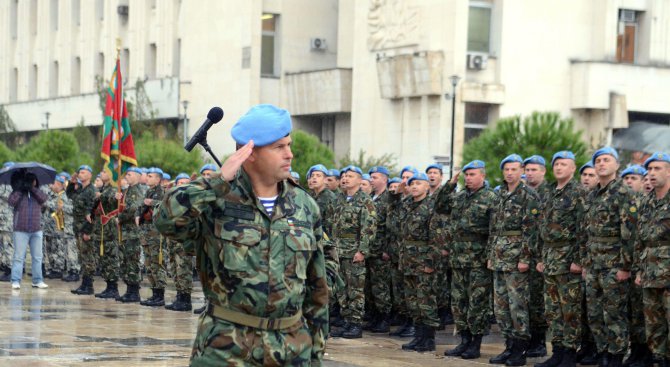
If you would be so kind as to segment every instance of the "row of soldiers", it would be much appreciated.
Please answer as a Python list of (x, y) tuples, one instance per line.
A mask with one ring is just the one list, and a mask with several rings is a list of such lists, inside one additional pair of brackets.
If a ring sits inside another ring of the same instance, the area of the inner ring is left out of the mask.
[[(607, 147), (595, 151), (591, 161), (579, 169), (581, 184), (573, 179), (576, 170), (575, 155), (567, 150), (554, 154), (550, 164), (557, 182), (551, 184), (544, 180), (547, 164), (543, 157), (535, 156), (524, 159), (513, 153), (499, 163), (505, 182), (492, 190), (486, 183), (486, 167), (483, 161), (472, 161), (443, 186), (441, 166), (429, 165), (424, 174), (409, 166), (402, 169), (400, 177), (391, 179), (385, 167), (374, 167), (368, 172), (373, 194), (362, 192), (363, 172), (353, 165), (337, 172), (316, 164), (307, 172), (309, 187), (322, 212), (324, 232), (331, 238), (324, 245), (332, 289), (330, 323), (338, 321), (336, 302), (344, 322), (330, 332), (333, 337), (358, 338), (362, 336), (362, 321), (367, 302), (377, 315), (368, 326), (372, 332), (388, 332), (392, 316), (403, 316), (407, 321), (392, 334), (415, 337), (401, 348), (406, 350), (427, 351), (435, 350), (435, 331), (442, 325), (441, 313), (450, 302), (456, 329), (462, 342), (444, 354), (468, 359), (479, 358), (482, 337), (488, 333), (491, 307), (506, 342), (504, 352), (490, 359), (490, 363), (517, 366), (526, 364), (526, 357), (546, 356), (545, 335), (550, 329), (553, 355), (537, 367), (573, 366), (577, 363), (619, 367), (630, 345), (630, 356), (624, 364), (634, 366), (651, 365), (651, 351), (663, 366), (669, 362), (666, 288), (670, 285), (667, 254), (670, 249), (670, 205), (670, 155), (656, 152), (645, 163), (645, 167), (629, 166), (617, 177), (619, 158), (615, 149)], [(458, 176), (465, 175), (465, 189), (457, 191)], [(338, 287), (338, 273), (345, 282)], [(372, 290), (366, 299), (366, 283)], [(451, 272), (450, 285), (446, 273)]]

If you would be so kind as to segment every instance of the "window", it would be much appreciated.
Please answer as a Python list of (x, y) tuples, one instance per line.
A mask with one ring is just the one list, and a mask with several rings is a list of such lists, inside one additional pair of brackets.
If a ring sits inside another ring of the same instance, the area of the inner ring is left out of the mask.
[(38, 5), (37, 0), (32, 0), (30, 6), (30, 23), (31, 35), (36, 35), (38, 26), (37, 25)]
[(33, 100), (37, 98), (38, 74), (38, 66), (35, 64), (33, 64), (30, 70), (29, 79), (29, 97), (28, 95), (29, 100)]
[(489, 53), (490, 51), (491, 10), (491, 3), (483, 1), (471, 1), (469, 6), (468, 23), (468, 44), (467, 42), (468, 51), (473, 52), (478, 52)]
[(104, 1), (106, 0), (96, 0), (95, 10), (96, 10), (97, 19), (101, 20), (100, 21), (104, 20)]
[(465, 106), (464, 142), (466, 143), (471, 140), (477, 137), (488, 125), (490, 117), (491, 106), (490, 104), (476, 103), (466, 103)]
[(54, 61), (51, 65), (50, 75), (49, 82), (49, 96), (50, 98), (57, 97), (58, 95), (59, 81), (59, 65), (58, 61)]
[[(104, 81), (104, 73), (105, 75), (104, 68), (105, 58), (104, 53), (100, 52), (98, 52), (95, 58), (95, 70), (94, 74), (96, 78), (97, 77), (102, 78)], [(96, 82), (94, 77), (94, 79), (94, 90), (95, 88), (95, 84)]]
[(145, 65), (145, 72), (146, 76), (150, 79), (155, 79), (157, 70), (157, 48), (155, 43), (151, 43), (148, 47), (148, 51), (145, 60), (146, 64)]
[(638, 30), (638, 12), (632, 10), (620, 9), (619, 14), (616, 56), (616, 61), (624, 63), (634, 63), (636, 54), (636, 45)]
[(71, 81), (71, 95), (77, 95), (81, 93), (81, 57), (75, 57), (72, 62)]
[(176, 45), (173, 56), (172, 71), (172, 76), (177, 77), (179, 77), (180, 73), (180, 69), (181, 49), (181, 39), (177, 39)]
[(11, 2), (10, 17), (10, 30), (12, 39), (16, 39), (17, 37), (17, 24), (18, 14), (18, 0), (14, 0)]
[(71, 12), (72, 24), (75, 26), (80, 26), (80, 0), (72, 0), (71, 6), (72, 4)]
[(276, 42), (277, 31), (278, 15), (272, 14), (262, 14), (262, 29), (261, 52), (261, 76), (276, 76), (277, 57)]
[(59, 0), (51, 0), (50, 12), (51, 18), (50, 20), (51, 24), (51, 29), (54, 31), (58, 30), (59, 24), (58, 26), (59, 18), (59, 5), (58, 7)]
[(122, 52), (120, 63), (121, 65), (121, 73), (123, 77), (124, 82), (125, 81), (129, 80), (128, 69), (129, 71), (130, 52), (128, 48), (124, 48)]
[(13, 68), (10, 73), (10, 79), (9, 98), (9, 102), (13, 102), (17, 101), (18, 89), (18, 68)]

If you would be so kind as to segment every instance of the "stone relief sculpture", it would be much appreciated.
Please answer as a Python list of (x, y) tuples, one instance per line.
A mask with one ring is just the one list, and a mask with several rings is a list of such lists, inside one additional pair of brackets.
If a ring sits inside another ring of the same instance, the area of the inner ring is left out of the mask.
[(408, 45), (416, 43), (416, 31), (418, 27), (418, 22), (417, 9), (409, 5), (410, 1), (406, 0), (369, 0), (368, 26), (369, 30), (368, 46), (371, 51), (384, 49)]

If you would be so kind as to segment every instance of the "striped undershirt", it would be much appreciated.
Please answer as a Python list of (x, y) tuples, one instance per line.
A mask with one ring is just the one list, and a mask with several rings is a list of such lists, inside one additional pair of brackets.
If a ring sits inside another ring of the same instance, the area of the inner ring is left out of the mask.
[(265, 209), (268, 215), (268, 216), (272, 217), (274, 207), (276, 200), (278, 196), (276, 195), (272, 197), (264, 197), (266, 198), (260, 197), (258, 198)]

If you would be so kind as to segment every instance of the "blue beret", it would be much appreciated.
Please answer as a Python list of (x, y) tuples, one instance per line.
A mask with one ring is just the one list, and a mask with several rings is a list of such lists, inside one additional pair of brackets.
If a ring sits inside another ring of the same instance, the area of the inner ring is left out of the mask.
[(593, 163), (592, 161), (588, 161), (580, 168), (579, 172), (581, 175), (583, 171), (587, 168), (594, 168)]
[(62, 176), (63, 177), (67, 180), (70, 180), (71, 179), (71, 175), (68, 173), (64, 171), (58, 174), (58, 176)]
[(644, 167), (648, 170), (648, 166), (651, 162), (658, 161), (670, 163), (670, 154), (661, 152), (657, 152), (650, 156), (644, 163)]
[(353, 165), (349, 165), (342, 170), (342, 174), (347, 173), (345, 172), (351, 171), (357, 173), (362, 176), (363, 175), (362, 170), (358, 167)]
[(371, 178), (369, 174), (363, 174), (362, 177), (362, 179), (367, 181), (370, 182), (371, 180)]
[(532, 155), (524, 160), (523, 163), (524, 166), (528, 164), (538, 164), (544, 166), (546, 166), (546, 162), (544, 158), (542, 156), (538, 155)]
[(15, 163), (16, 162), (9, 161), (7, 163), (6, 161), (3, 165), (3, 168), (5, 168), (13, 166)]
[(273, 143), (287, 136), (292, 131), (292, 124), (290, 114), (285, 110), (269, 104), (262, 104), (253, 107), (243, 116), (237, 122), (231, 129), (231, 135), (236, 142), (241, 145), (247, 144), (250, 140), (254, 140), (254, 146), (262, 147)]
[(592, 159), (595, 163), (596, 158), (602, 155), (611, 155), (618, 161), (619, 157), (617, 152), (614, 148), (610, 147), (604, 147), (599, 149), (593, 154)]
[(500, 169), (502, 170), (505, 164), (508, 163), (516, 162), (523, 163), (522, 157), (520, 155), (516, 154), (511, 154), (503, 159), (500, 164)]
[(402, 179), (398, 177), (394, 177), (392, 178), (388, 181), (388, 185), (392, 184), (393, 183), (401, 183), (402, 181)]
[(167, 173), (163, 173), (162, 178), (166, 180), (171, 180), (171, 176)]
[(90, 166), (86, 165), (82, 165), (78, 168), (77, 172), (78, 172), (82, 170), (87, 170), (92, 173), (92, 168)]
[(340, 171), (338, 169), (332, 168), (334, 169), (330, 169), (329, 172), (328, 176), (331, 177), (337, 177), (339, 180), (340, 176)]
[(156, 167), (152, 167), (147, 170), (147, 174), (157, 174), (161, 177), (163, 176), (163, 172), (160, 168)]
[(330, 174), (328, 169), (322, 164), (318, 164), (311, 167), (310, 167), (306, 174), (307, 178), (310, 178), (312, 173), (315, 172), (322, 172), (325, 176), (329, 176)]
[(622, 178), (628, 175), (634, 174), (642, 176), (645, 176), (647, 173), (646, 169), (639, 165), (632, 165), (623, 170), (620, 176)]
[(499, 192), (501, 189), (501, 185), (496, 185), (498, 186), (494, 187), (493, 191), (495, 192)]
[(61, 176), (59, 175), (55, 177), (55, 180), (61, 183), (65, 183), (65, 179)]
[(140, 170), (142, 174), (146, 174), (148, 173), (148, 169), (144, 167), (141, 167)]
[(134, 172), (141, 175), (142, 174), (142, 170), (140, 168), (136, 167), (133, 166), (133, 167), (128, 168), (126, 172)]
[(442, 165), (435, 163), (436, 164), (432, 164), (428, 165), (425, 171), (426, 173), (431, 169), (436, 169), (440, 171), (441, 174), (443, 172), (443, 168)]
[(413, 181), (417, 180), (424, 181), (428, 182), (428, 178), (426, 174), (424, 173), (417, 173), (407, 180), (407, 184), (410, 185)]
[(557, 159), (570, 159), (574, 161), (575, 161), (576, 158), (573, 152), (569, 151), (561, 151), (554, 154), (551, 161), (552, 167)]
[(368, 174), (376, 173), (380, 173), (385, 175), (388, 177), (390, 174), (387, 168), (383, 166), (373, 166), (368, 172)]
[(101, 176), (101, 175), (99, 172), (96, 176), (96, 178), (100, 178)]
[(185, 173), (180, 173), (176, 176), (175, 181), (178, 181), (182, 179), (189, 179), (190, 181), (190, 176)]
[(528, 179), (527, 178), (527, 176), (525, 173), (521, 175), (521, 179), (524, 180)]
[(199, 172), (200, 174), (201, 172), (202, 175), (203, 171), (208, 170), (216, 171), (217, 170), (215, 165), (210, 163), (211, 164), (206, 164), (202, 166)]
[(464, 166), (461, 171), (464, 172), (471, 169), (481, 169), (485, 168), (485, 162), (484, 162), (480, 160), (474, 160)]
[(411, 166), (406, 166), (404, 167), (403, 167), (400, 173), (400, 177), (401, 176), (407, 171), (409, 171), (414, 175), (416, 175), (418, 172), (419, 171), (415, 168)]
[(291, 175), (294, 179), (299, 180), (300, 178), (300, 177), (299, 173), (295, 171), (291, 171)]

